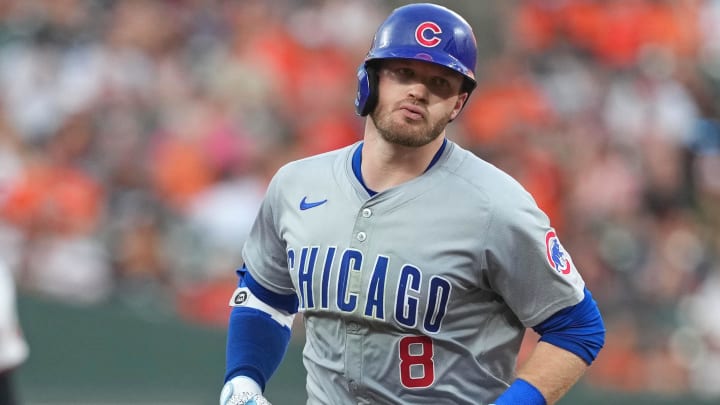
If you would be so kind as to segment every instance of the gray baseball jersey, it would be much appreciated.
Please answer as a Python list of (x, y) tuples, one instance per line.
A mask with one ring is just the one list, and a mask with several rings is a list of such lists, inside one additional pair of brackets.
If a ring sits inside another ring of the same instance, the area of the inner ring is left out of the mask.
[(281, 294), (297, 293), (306, 331), (306, 341), (303, 353), (307, 374), (308, 404), (484, 404), (499, 396), (513, 379), (517, 353), (526, 327), (533, 327), (559, 310), (582, 301), (584, 283), (542, 211), (527, 192), (508, 175), (450, 141), (435, 165), (420, 177), (370, 197), (352, 171), (352, 156), (359, 144), (287, 164), (274, 177), (242, 254), (251, 275), (265, 288)]

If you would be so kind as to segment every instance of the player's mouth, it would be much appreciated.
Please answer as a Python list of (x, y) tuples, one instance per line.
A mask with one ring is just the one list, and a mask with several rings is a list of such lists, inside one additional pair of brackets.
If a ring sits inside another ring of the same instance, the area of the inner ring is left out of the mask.
[(406, 102), (400, 104), (397, 110), (401, 112), (407, 119), (418, 121), (424, 119), (426, 113), (421, 107), (412, 103)]

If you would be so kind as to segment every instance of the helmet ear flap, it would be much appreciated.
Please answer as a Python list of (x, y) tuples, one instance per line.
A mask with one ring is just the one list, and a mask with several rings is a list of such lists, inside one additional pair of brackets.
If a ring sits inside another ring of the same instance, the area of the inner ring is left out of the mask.
[(362, 63), (357, 71), (358, 85), (357, 95), (355, 101), (356, 113), (361, 116), (365, 116), (372, 112), (377, 104), (378, 94), (378, 75), (376, 67), (371, 63)]

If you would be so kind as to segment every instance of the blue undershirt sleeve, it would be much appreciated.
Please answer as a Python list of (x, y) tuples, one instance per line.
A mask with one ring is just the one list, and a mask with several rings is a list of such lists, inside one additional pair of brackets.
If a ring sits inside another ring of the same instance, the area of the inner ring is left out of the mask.
[(514, 381), (502, 395), (498, 397), (493, 405), (513, 405), (517, 404), (528, 405), (546, 405), (546, 400), (540, 391), (534, 386), (525, 380), (519, 378)]
[[(237, 376), (243, 375), (252, 378), (264, 390), (267, 382), (279, 366), (287, 350), (291, 334), (291, 330), (277, 322), (267, 313), (255, 308), (245, 307), (233, 307), (230, 316), (227, 337), (225, 382)], [(296, 295), (281, 295), (266, 289), (253, 280), (248, 271), (244, 268), (238, 271), (240, 287), (248, 287), (257, 298), (269, 305), (289, 313), (297, 313), (298, 301)]]
[(255, 296), (265, 303), (275, 308), (294, 314), (298, 312), (299, 302), (297, 295), (293, 294), (284, 295), (276, 293), (265, 288), (257, 282), (247, 270), (245, 266), (236, 271), (239, 277), (238, 287), (248, 287)]
[(583, 300), (578, 304), (559, 311), (543, 322), (533, 328), (541, 337), (538, 341), (543, 341), (564, 349), (578, 356), (589, 365), (593, 362), (604, 344), (605, 338), (605, 327), (597, 305), (589, 290), (585, 287)]

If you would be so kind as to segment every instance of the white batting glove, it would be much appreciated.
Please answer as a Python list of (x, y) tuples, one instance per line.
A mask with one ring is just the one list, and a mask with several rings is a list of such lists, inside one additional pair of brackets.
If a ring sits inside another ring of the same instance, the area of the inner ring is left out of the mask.
[(245, 392), (239, 395), (235, 394), (230, 397), (228, 402), (226, 402), (226, 405), (271, 405), (271, 403), (264, 397), (260, 394), (253, 394)]
[(244, 376), (239, 376), (230, 380), (224, 385), (220, 395), (220, 405), (272, 405), (262, 394), (262, 391), (259, 385), (253, 380)]

